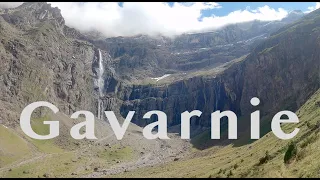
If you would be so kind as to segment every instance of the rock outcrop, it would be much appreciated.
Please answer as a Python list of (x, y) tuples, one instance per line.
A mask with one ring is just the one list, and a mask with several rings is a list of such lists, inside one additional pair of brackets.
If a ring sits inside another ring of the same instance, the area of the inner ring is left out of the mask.
[(96, 111), (97, 102), (94, 87), (94, 79), (95, 77), (92, 63), (97, 56), (97, 50), (92, 44), (78, 39), (80, 33), (73, 29), (66, 26), (58, 8), (52, 8), (49, 4), (45, 3), (36, 2), (34, 3), (26, 3), (14, 9), (10, 9), (5, 13), (0, 15), (0, 61), (1, 65), (0, 70), (0, 119), (8, 126), (15, 126), (18, 122), (21, 111), (29, 104), (36, 101), (47, 101), (56, 105), (63, 113), (70, 114), (78, 110), (87, 110), (92, 112)]

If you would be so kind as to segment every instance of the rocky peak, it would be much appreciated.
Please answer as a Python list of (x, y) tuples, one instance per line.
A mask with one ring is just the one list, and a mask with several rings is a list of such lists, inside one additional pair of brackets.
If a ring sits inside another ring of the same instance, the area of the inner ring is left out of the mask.
[(32, 12), (35, 14), (37, 19), (43, 21), (53, 19), (57, 20), (60, 23), (58, 24), (64, 25), (65, 22), (64, 19), (61, 14), (61, 10), (59, 8), (55, 7), (51, 7), (51, 5), (47, 3), (43, 2), (33, 2), (29, 3), (29, 2), (21, 5), (20, 8), (24, 8), (24, 9)]
[(36, 27), (39, 23), (46, 22), (52, 22), (58, 27), (62, 28), (65, 24), (64, 18), (62, 17), (60, 9), (59, 9), (55, 7), (53, 8), (50, 4), (43, 2), (26, 2), (16, 8), (14, 8), (9, 12), (5, 14), (2, 15), (6, 21), (19, 27), (24, 29), (27, 27)]
[(304, 13), (300, 10), (294, 10), (290, 12), (289, 15), (303, 15)]
[(303, 16), (304, 16), (304, 13), (300, 10), (295, 10), (291, 11), (285, 18), (284, 17), (282, 21), (285, 22), (292, 22), (297, 20)]

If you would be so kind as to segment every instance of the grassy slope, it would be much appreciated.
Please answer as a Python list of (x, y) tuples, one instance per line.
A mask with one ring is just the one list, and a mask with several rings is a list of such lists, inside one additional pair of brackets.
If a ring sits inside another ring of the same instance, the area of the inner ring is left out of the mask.
[[(40, 150), (38, 151), (49, 153), (53, 153), (62, 152), (63, 150), (56, 145), (53, 140), (41, 140), (33, 139), (28, 137), (26, 138)], [(32, 120), (32, 127), (35, 132), (40, 135), (45, 135), (49, 134), (49, 125), (45, 125), (44, 126), (43, 121), (47, 121), (51, 119), (47, 116), (44, 117), (35, 119)]]
[[(99, 144), (94, 145), (88, 142), (78, 141), (76, 146), (76, 140), (72, 139), (70, 135), (68, 135), (70, 128), (73, 124), (71, 119), (67, 118), (63, 114), (59, 114), (54, 116), (48, 115), (31, 120), (33, 130), (40, 135), (45, 135), (49, 133), (49, 126), (43, 124), (43, 121), (49, 121), (55, 119), (60, 119), (60, 132), (61, 138), (43, 141), (41, 140), (36, 140), (26, 136), (20, 129), (11, 129), (4, 126), (0, 125), (0, 177), (43, 177), (44, 173), (51, 177), (72, 177), (92, 173), (95, 168), (106, 168), (116, 164), (119, 161), (123, 162), (131, 160), (135, 158), (133, 150), (127, 146), (120, 146), (117, 144), (112, 144), (107, 147), (105, 147)], [(97, 121), (96, 125), (99, 132), (95, 134), (100, 139), (107, 136), (101, 132), (101, 128), (107, 130), (104, 124)]]
[[(92, 173), (96, 167), (100, 168), (104, 168), (109, 167), (116, 164), (116, 160), (123, 161), (128, 160), (132, 156), (130, 148), (124, 148), (119, 150), (112, 146), (109, 150), (100, 150), (96, 153), (88, 154), (84, 155), (80, 153), (74, 152), (70, 152), (48, 154), (40, 160), (25, 164), (12, 169), (11, 171), (7, 171), (3, 172), (2, 176), (7, 178), (20, 177), (43, 177), (44, 174), (46, 174), (50, 177), (75, 177), (87, 174)], [(96, 149), (90, 149), (96, 152)], [(1, 172), (0, 175), (1, 178)]]
[(0, 125), (0, 168), (4, 166), (6, 164), (12, 163), (14, 161), (26, 156), (32, 152), (29, 151), (31, 151), (26, 142), (10, 129), (2, 125)]
[[(300, 120), (299, 124), (283, 124), (284, 131), (289, 132), (298, 126), (301, 130), (296, 137), (291, 140), (283, 140), (276, 138), (271, 131), (258, 140), (250, 144), (238, 147), (231, 145), (221, 148), (214, 148), (205, 150), (208, 155), (196, 158), (174, 162), (167, 164), (138, 170), (112, 176), (113, 177), (320, 177), (320, 162), (317, 160), (320, 155), (319, 147), (320, 143), (319, 135), (320, 115), (320, 89), (296, 112)], [(284, 156), (288, 148), (289, 142), (293, 142), (297, 147), (297, 155), (292, 158), (289, 164), (284, 163)], [(266, 157), (266, 150), (269, 155), (267, 161), (259, 164), (261, 158)]]

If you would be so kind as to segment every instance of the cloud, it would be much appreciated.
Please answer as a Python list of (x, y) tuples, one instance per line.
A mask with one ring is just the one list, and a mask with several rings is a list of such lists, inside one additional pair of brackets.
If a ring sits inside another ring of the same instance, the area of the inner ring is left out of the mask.
[(24, 2), (0, 2), (0, 8), (13, 8), (18, 6), (22, 4)]
[(215, 3), (176, 3), (171, 7), (169, 4), (160, 2), (151, 2), (137, 3), (125, 2), (121, 8), (116, 2), (105, 2), (101, 3), (97, 2), (83, 3), (77, 3), (73, 2), (69, 3), (59, 2), (50, 3), (54, 7), (60, 8), (62, 14), (65, 19), (66, 23), (70, 26), (83, 31), (97, 30), (103, 33), (107, 36), (127, 36), (139, 34), (143, 34), (154, 35), (158, 33), (167, 34), (178, 34), (191, 28), (192, 24), (196, 23), (201, 15), (201, 10), (209, 9), (220, 8), (219, 4)]
[(285, 17), (288, 13), (287, 11), (281, 8), (276, 10), (266, 6), (261, 7), (252, 10), (249, 8), (232, 12), (225, 16), (220, 16), (204, 17), (200, 22), (201, 11), (207, 9), (211, 9), (222, 8), (219, 4), (214, 2), (208, 3), (197, 2), (195, 3), (174, 3), (171, 7), (169, 4), (160, 2), (124, 2), (122, 8), (116, 2), (104, 2), (100, 3), (96, 2), (84, 3), (71, 2), (67, 3), (63, 2), (53, 2), (51, 6), (60, 8), (61, 12), (65, 19), (67, 25), (83, 31), (97, 30), (108, 36), (128, 36), (140, 34), (157, 35), (155, 34), (171, 35), (175, 35), (187, 32), (215, 29), (229, 24), (257, 20), (267, 21), (274, 20), (279, 20)]
[(309, 13), (319, 8), (320, 8), (320, 2), (316, 2), (315, 6), (308, 7), (308, 11), (304, 12), (305, 13)]
[[(232, 12), (225, 16), (214, 16), (215, 9), (222, 8), (220, 4), (213, 2), (196, 2), (174, 3), (170, 6), (168, 3), (160, 2), (123, 2), (122, 7), (116, 2), (92, 2), (88, 3), (72, 2), (49, 2), (54, 7), (59, 7), (67, 25), (83, 32), (94, 30), (101, 32), (107, 37), (118, 36), (131, 36), (140, 34), (155, 35), (160, 34), (170, 36), (190, 32), (196, 32), (216, 29), (229, 24), (259, 20), (264, 21), (279, 20), (287, 16), (288, 12), (282, 8), (276, 9), (265, 6), (254, 9), (248, 7), (244, 10), (240, 10)], [(204, 17), (200, 20), (203, 10), (211, 10), (214, 14), (210, 17)]]
[(288, 15), (287, 11), (281, 8), (277, 10), (273, 9), (268, 6), (264, 6), (253, 10), (246, 8), (246, 10), (240, 10), (234, 11), (225, 16), (206, 17), (204, 18), (203, 19), (201, 23), (198, 23), (199, 25), (197, 30), (205, 30), (216, 29), (224, 26), (230, 24), (245, 22), (247, 22), (255, 20), (267, 21), (280, 20)]

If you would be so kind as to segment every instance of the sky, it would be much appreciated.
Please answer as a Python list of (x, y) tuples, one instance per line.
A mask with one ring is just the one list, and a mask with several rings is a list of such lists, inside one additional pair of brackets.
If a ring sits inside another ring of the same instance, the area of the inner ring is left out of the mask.
[[(256, 20), (266, 21), (279, 20), (285, 17), (293, 10), (301, 10), (306, 14), (320, 7), (320, 3), (316, 2), (193, 2), (178, 3), (176, 2), (90, 2), (48, 2), (54, 7), (59, 7), (67, 25), (83, 32), (94, 30), (101, 32), (107, 37), (122, 36), (132, 36), (140, 34), (152, 35), (156, 35), (160, 34), (168, 36), (172, 36), (190, 32), (197, 32), (213, 30), (231, 24)], [(6, 8), (15, 7), (21, 4), (15, 2), (11, 3), (7, 2), (0, 2), (0, 7)]]

